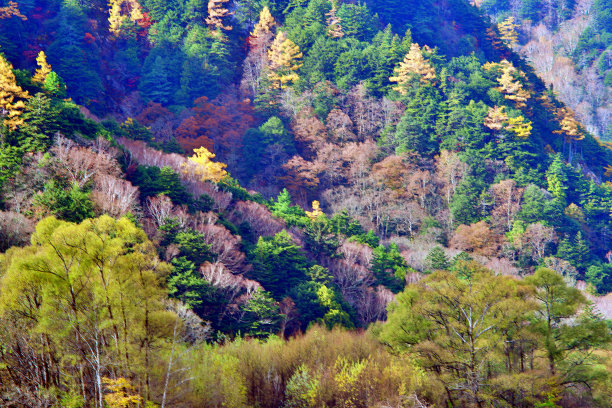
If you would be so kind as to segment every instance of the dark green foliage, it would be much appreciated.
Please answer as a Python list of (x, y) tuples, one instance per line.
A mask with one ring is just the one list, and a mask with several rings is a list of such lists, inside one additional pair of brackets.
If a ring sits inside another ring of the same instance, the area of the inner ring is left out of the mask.
[(273, 295), (275, 299), (280, 300), (287, 294), (290, 289), (298, 284), (305, 279), (305, 272), (308, 266), (308, 261), (304, 255), (300, 247), (294, 243), (291, 237), (284, 229), (273, 237), (260, 237), (252, 254), (253, 264), (253, 270), (249, 273), (251, 277), (261, 283), (263, 287)]
[(206, 244), (202, 234), (193, 230), (185, 230), (176, 234), (173, 241), (177, 246), (180, 254), (198, 266), (207, 261), (212, 261), (213, 257), (210, 251), (210, 245)]
[(256, 337), (266, 337), (272, 334), (276, 334), (279, 330), (282, 317), (278, 305), (269, 293), (263, 290), (257, 290), (242, 308), (245, 313), (243, 320), (242, 326), (246, 335)]
[(584, 273), (590, 260), (591, 256), (588, 244), (583, 238), (582, 234), (579, 230), (576, 234), (573, 239), (563, 238), (559, 244), (557, 252), (557, 256), (568, 261), (580, 271)]
[(205, 315), (204, 310), (206, 306), (214, 305), (220, 299), (216, 289), (203, 279), (194, 263), (190, 261), (185, 257), (178, 257), (171, 261), (172, 267), (172, 271), (167, 279), (168, 285), (168, 295), (183, 302), (191, 309), (200, 315)]
[(161, 168), (150, 166), (139, 166), (132, 172), (128, 171), (128, 180), (135, 185), (140, 187), (141, 198), (151, 197), (163, 194), (168, 196), (176, 204), (190, 204), (191, 197), (183, 185), (177, 173), (173, 171), (170, 167), (165, 167)]
[(387, 247), (380, 245), (373, 250), (373, 258), (370, 268), (378, 283), (383, 285), (390, 289), (396, 294), (403, 289), (404, 285), (406, 272), (408, 268), (406, 262), (400, 253), (397, 245), (393, 243)]
[(301, 207), (292, 205), (291, 196), (287, 189), (283, 189), (279, 194), (276, 200), (271, 202), (270, 208), (273, 214), (285, 220), (288, 226), (299, 226), (303, 227), (307, 225), (309, 221), (304, 210)]
[(340, 244), (337, 233), (334, 232), (333, 228), (326, 216), (320, 216), (320, 217), (308, 223), (304, 231), (305, 235), (304, 236), (305, 248), (318, 259), (326, 257), (335, 257), (337, 256), (336, 252)]
[(57, 218), (77, 223), (94, 216), (93, 208), (93, 204), (90, 198), (90, 192), (83, 190), (76, 184), (68, 187), (63, 187), (53, 179), (46, 183), (43, 192), (35, 198), (35, 206), (41, 208), (44, 212), (55, 215)]
[(451, 265), (444, 251), (440, 246), (436, 246), (429, 252), (425, 260), (427, 266), (429, 270), (448, 270)]

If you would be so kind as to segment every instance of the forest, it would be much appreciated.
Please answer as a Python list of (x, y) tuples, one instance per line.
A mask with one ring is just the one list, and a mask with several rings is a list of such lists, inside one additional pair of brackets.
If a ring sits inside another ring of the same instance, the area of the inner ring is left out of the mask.
[(445, 0), (0, 0), (0, 406), (14, 408), (333, 408), (604, 408), (612, 406), (612, 253), (612, 7), (604, 0), (549, 1)]

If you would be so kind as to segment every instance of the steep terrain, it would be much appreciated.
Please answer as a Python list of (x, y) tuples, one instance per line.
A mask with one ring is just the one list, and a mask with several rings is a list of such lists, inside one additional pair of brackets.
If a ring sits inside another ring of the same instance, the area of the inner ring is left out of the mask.
[[(323, 0), (198, 0), (24, 1), (0, 7), (0, 252), (0, 405), (48, 407), (196, 407), (387, 407), (457, 406), (476, 407), (609, 406), (612, 386), (609, 361), (612, 278), (612, 148), (588, 131), (606, 129), (578, 121), (586, 116), (565, 95), (574, 87), (550, 87), (562, 73), (552, 52), (533, 57), (546, 38), (513, 49), (512, 33), (490, 22), (484, 11), (500, 19), (528, 8), (509, 10), (489, 0), (475, 7), (463, 0), (342, 2)], [(601, 27), (572, 13), (577, 6), (564, 3), (537, 18), (560, 27)], [(544, 56), (554, 59), (547, 75), (538, 76)], [(590, 105), (605, 114), (606, 92)], [(605, 57), (605, 52), (584, 63), (584, 73)], [(578, 104), (596, 95), (586, 89)], [(582, 39), (577, 51), (594, 49)], [(529, 50), (533, 66), (519, 56)]]

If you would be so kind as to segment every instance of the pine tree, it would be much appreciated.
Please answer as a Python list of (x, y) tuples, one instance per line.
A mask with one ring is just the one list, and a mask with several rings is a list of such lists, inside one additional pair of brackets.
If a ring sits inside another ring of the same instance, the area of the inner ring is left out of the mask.
[(210, 27), (218, 30), (222, 29), (227, 31), (232, 30), (233, 26), (227, 26), (223, 24), (223, 19), (229, 16), (235, 14), (224, 7), (224, 3), (230, 2), (227, 0), (209, 0), (208, 5), (208, 16), (205, 20), (206, 24)]
[(568, 143), (568, 160), (571, 164), (573, 155), (573, 149), (574, 142), (580, 141), (585, 138), (584, 134), (580, 130), (579, 126), (580, 124), (578, 120), (576, 120), (574, 112), (571, 109), (564, 107), (557, 110), (555, 114), (556, 117), (559, 122), (560, 129), (553, 132), (564, 136), (564, 143)]
[(508, 120), (508, 116), (504, 113), (505, 106), (498, 107), (500, 106), (496, 106), (493, 108), (489, 107), (489, 112), (487, 117), (485, 118), (484, 123), (486, 127), (495, 131), (501, 131), (504, 127), (504, 123)]
[(530, 93), (524, 89), (520, 81), (514, 79), (518, 71), (509, 61), (504, 60), (501, 64), (502, 66), (502, 75), (496, 80), (500, 85), (497, 89), (503, 94), (505, 98), (514, 102), (517, 108), (527, 107), (525, 102), (530, 98)]
[(36, 60), (39, 67), (36, 71), (32, 78), (34, 82), (44, 83), (47, 77), (52, 70), (51, 67), (47, 62), (46, 56), (44, 51), (40, 51), (38, 55)]
[[(128, 19), (134, 23), (144, 18), (141, 7), (137, 0), (109, 0), (109, 30), (114, 36), (118, 36), (120, 33), (122, 24)], [(125, 9), (129, 12), (129, 16), (123, 15), (123, 10)]]
[(0, 7), (0, 20), (4, 19), (8, 19), (14, 16), (21, 18), (23, 21), (27, 21), (27, 17), (21, 14), (17, 3), (13, 1), (9, 1), (8, 6), (4, 7)]
[(436, 270), (449, 270), (450, 266), (451, 266), (449, 260), (446, 255), (444, 251), (440, 246), (436, 246), (429, 252), (425, 260), (426, 263), (429, 269), (433, 271)]
[(25, 107), (24, 100), (30, 98), (30, 95), (19, 86), (17, 85), (15, 76), (12, 69), (12, 65), (0, 54), (0, 117), (3, 118), (3, 122), (10, 130), (14, 130), (24, 122), (20, 117)]
[(333, 0), (331, 10), (326, 14), (327, 18), (326, 23), (327, 21), (327, 33), (329, 37), (336, 38), (342, 38), (344, 35), (343, 29), (341, 25), (341, 20), (337, 14), (337, 2)]
[(508, 46), (513, 47), (518, 44), (518, 35), (516, 31), (517, 25), (513, 16), (511, 16), (502, 22), (498, 24), (498, 28), (501, 35), (501, 38)]
[(255, 38), (259, 38), (268, 34), (271, 34), (273, 27), (277, 24), (273, 16), (272, 16), (268, 7), (264, 6), (260, 13), (259, 20), (250, 36)]
[(568, 179), (565, 170), (564, 165), (562, 161), (561, 157), (558, 153), (554, 158), (546, 173), (546, 177), (548, 184), (548, 191), (555, 197), (563, 202), (565, 201), (566, 197), (567, 183)]
[(427, 60), (423, 56), (421, 49), (417, 43), (412, 43), (410, 50), (398, 67), (394, 71), (394, 76), (390, 77), (389, 81), (398, 83), (393, 89), (404, 95), (407, 93), (406, 87), (414, 76), (418, 77), (421, 83), (425, 84), (430, 82), (436, 78), (435, 70)]
[(532, 122), (527, 120), (527, 122), (523, 116), (519, 116), (515, 118), (509, 118), (506, 126), (506, 130), (513, 132), (517, 138), (522, 139), (527, 139), (531, 134), (531, 130), (533, 129)]
[(285, 33), (281, 31), (276, 37), (268, 53), (269, 63), (269, 69), (268, 78), (270, 79), (272, 87), (276, 89), (281, 89), (285, 88), (287, 84), (298, 80), (299, 76), (296, 71), (303, 65), (299, 61), (303, 55), (299, 48), (294, 42), (287, 38)]

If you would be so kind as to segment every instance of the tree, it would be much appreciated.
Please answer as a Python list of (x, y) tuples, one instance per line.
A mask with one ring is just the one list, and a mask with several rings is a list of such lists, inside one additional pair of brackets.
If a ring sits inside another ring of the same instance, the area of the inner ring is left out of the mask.
[(224, 4), (229, 2), (229, 0), (208, 0), (208, 15), (205, 21), (210, 27), (218, 30), (222, 29), (227, 31), (232, 30), (232, 26), (227, 26), (223, 24), (223, 19), (229, 16), (235, 14), (224, 7)]
[(14, 130), (24, 122), (21, 116), (25, 107), (24, 100), (30, 98), (28, 91), (25, 91), (17, 84), (12, 65), (0, 54), (0, 116), (3, 120), (4, 125), (11, 130)]
[[(445, 388), (447, 396), (445, 405), (483, 407), (497, 399), (494, 383), (498, 375), (502, 379), (505, 373), (521, 373), (523, 365), (511, 366), (509, 358), (505, 365), (492, 369), (492, 365), (502, 361), (507, 343), (519, 344), (526, 337), (522, 327), (528, 323), (529, 314), (533, 312), (535, 306), (529, 299), (530, 289), (514, 278), (497, 276), (473, 262), (468, 264), (470, 272), (467, 278), (461, 278), (451, 272), (437, 271), (417, 283), (406, 288), (389, 307), (387, 323), (383, 327), (380, 334), (381, 340), (398, 351), (408, 353), (416, 357), (423, 368), (432, 374)], [(526, 360), (524, 351), (519, 359)]]
[(584, 139), (585, 137), (579, 128), (580, 124), (578, 120), (576, 120), (574, 112), (570, 108), (564, 107), (559, 109), (554, 113), (559, 123), (560, 129), (553, 132), (564, 136), (564, 145), (568, 143), (568, 160), (571, 164), (573, 155), (573, 143)]
[(47, 63), (46, 56), (44, 51), (40, 51), (36, 59), (38, 66), (38, 68), (32, 78), (32, 81), (41, 83), (45, 83), (47, 77), (52, 71), (51, 66)]
[(505, 107), (503, 106), (496, 106), (489, 109), (488, 115), (485, 119), (484, 124), (486, 127), (495, 131), (500, 131), (504, 129), (504, 125), (508, 119), (508, 117), (504, 111)]
[(527, 139), (530, 137), (532, 129), (533, 129), (532, 122), (527, 120), (522, 116), (518, 116), (514, 118), (509, 118), (506, 126), (506, 130), (513, 132), (517, 138), (522, 139)]
[(8, 6), (4, 7), (0, 7), (0, 20), (4, 19), (8, 19), (14, 16), (18, 17), (25, 21), (27, 20), (27, 17), (21, 14), (18, 3), (17, 3), (13, 1), (8, 1)]
[(519, 71), (514, 67), (512, 63), (504, 60), (500, 64), (502, 69), (502, 75), (496, 80), (499, 84), (498, 90), (504, 95), (504, 98), (514, 102), (517, 108), (522, 108), (526, 107), (526, 101), (531, 97), (529, 91), (525, 90), (521, 82), (517, 79), (515, 77), (519, 75)]
[(218, 182), (225, 178), (228, 175), (225, 169), (227, 165), (220, 162), (215, 162), (211, 161), (217, 156), (215, 154), (210, 152), (205, 147), (201, 147), (194, 150), (194, 155), (190, 157), (188, 163), (182, 164), (185, 168), (184, 172), (191, 172), (200, 177), (201, 181), (209, 181)]
[(506, 20), (498, 24), (498, 29), (500, 33), (502, 41), (505, 41), (508, 46), (512, 48), (518, 44), (518, 35), (516, 31), (517, 25), (513, 16), (509, 16)]
[(451, 265), (443, 249), (439, 246), (435, 246), (427, 255), (425, 262), (429, 270), (433, 271), (440, 270), (449, 270)]
[(242, 306), (242, 310), (247, 314), (243, 317), (246, 334), (251, 336), (264, 338), (279, 331), (282, 318), (278, 304), (269, 293), (263, 290), (256, 290), (247, 302)]
[(327, 18), (326, 22), (327, 24), (327, 35), (333, 38), (340, 38), (344, 37), (344, 33), (341, 24), (341, 20), (337, 13), (337, 2), (333, 0), (331, 10), (326, 14)]
[(568, 287), (561, 275), (548, 268), (538, 268), (533, 276), (526, 278), (526, 282), (534, 286), (536, 290), (535, 296), (539, 303), (536, 316), (535, 328), (544, 338), (544, 345), (548, 360), (550, 373), (558, 376), (558, 383), (563, 384), (571, 384), (577, 382), (588, 384), (597, 379), (596, 367), (589, 367), (599, 359), (593, 354), (596, 349), (610, 343), (612, 339), (604, 321), (596, 316), (588, 305), (587, 300), (577, 288)]
[(395, 68), (394, 72), (394, 76), (390, 77), (389, 81), (397, 83), (397, 87), (392, 88), (404, 95), (408, 92), (406, 88), (411, 81), (413, 77), (418, 78), (421, 83), (426, 84), (434, 80), (436, 77), (435, 69), (431, 65), (423, 56), (421, 49), (417, 43), (412, 43), (410, 50), (398, 67)]
[(252, 37), (257, 38), (261, 38), (267, 35), (272, 34), (272, 29), (277, 24), (273, 16), (272, 16), (268, 7), (264, 6), (259, 15), (259, 20), (251, 34)]
[[(127, 19), (135, 23), (144, 18), (140, 4), (137, 0), (110, 0), (109, 3), (110, 8), (109, 11), (109, 32), (115, 36), (119, 36), (122, 26)], [(126, 11), (130, 14), (127, 16), (123, 14)]]
[[(149, 397), (154, 363), (153, 352), (163, 346), (164, 327), (171, 325), (175, 316), (165, 308), (166, 291), (163, 282), (169, 266), (159, 261), (155, 248), (144, 232), (126, 218), (118, 220), (104, 216), (75, 224), (49, 217), (39, 222), (29, 247), (11, 249), (1, 265), (0, 315), (3, 320), (3, 327), (10, 323), (21, 328), (23, 336), (44, 342), (28, 340), (35, 347), (32, 351), (45, 364), (49, 374), (47, 381), (30, 386), (48, 388), (66, 383), (83, 390), (83, 397), (90, 406), (103, 407), (103, 377), (111, 375), (119, 377), (136, 377), (140, 393), (145, 399)], [(11, 355), (16, 349), (12, 346), (13, 352), (2, 354), (3, 363), (12, 364)], [(24, 378), (36, 378), (33, 367)], [(10, 344), (17, 340), (3, 338), (3, 344)]]
[(299, 61), (303, 56), (298, 46), (286, 36), (285, 32), (280, 31), (277, 35), (268, 52), (269, 66), (268, 78), (272, 83), (272, 87), (276, 89), (284, 89), (288, 84), (298, 80), (299, 76), (296, 71), (303, 65)]

